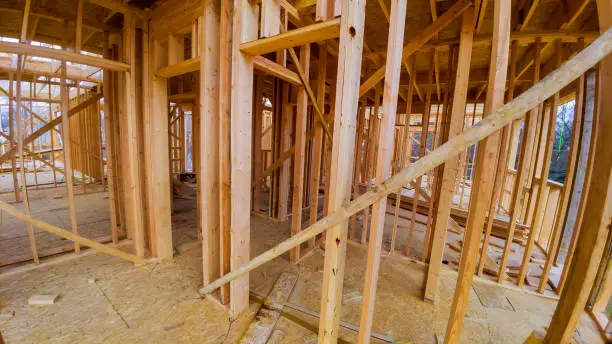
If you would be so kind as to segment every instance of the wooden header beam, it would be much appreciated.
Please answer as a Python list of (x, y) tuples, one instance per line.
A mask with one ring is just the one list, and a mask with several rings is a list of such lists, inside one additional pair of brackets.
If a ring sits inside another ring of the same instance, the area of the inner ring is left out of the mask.
[(200, 57), (195, 57), (188, 60), (185, 60), (175, 64), (165, 67), (158, 69), (155, 74), (159, 77), (169, 78), (180, 75), (186, 74), (192, 72), (198, 71), (200, 68)]
[(266, 38), (250, 41), (240, 45), (241, 52), (252, 55), (261, 55), (289, 48), (339, 37), (340, 31), (340, 18), (328, 21), (310, 25)]

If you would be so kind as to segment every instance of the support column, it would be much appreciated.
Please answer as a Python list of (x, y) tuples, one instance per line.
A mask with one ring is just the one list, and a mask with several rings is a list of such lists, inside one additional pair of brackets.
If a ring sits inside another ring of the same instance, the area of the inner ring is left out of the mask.
[(138, 135), (138, 120), (136, 110), (136, 54), (135, 43), (136, 39), (135, 35), (136, 27), (134, 19), (127, 14), (124, 18), (123, 41), (124, 39), (124, 58), (125, 62), (131, 65), (130, 71), (124, 72), (124, 90), (125, 88), (123, 103), (126, 121), (124, 124), (126, 127), (126, 150), (127, 174), (126, 178), (128, 187), (126, 191), (126, 196), (130, 201), (126, 204), (132, 208), (128, 212), (132, 215), (128, 217), (128, 233), (132, 233), (136, 254), (138, 257), (144, 257), (144, 208), (142, 187), (140, 175), (140, 165)]
[[(251, 161), (253, 94), (253, 56), (245, 54), (240, 51), (240, 44), (246, 42), (257, 39), (258, 17), (258, 7), (252, 4), (247, 0), (234, 0), (232, 35), (231, 94), (231, 107), (230, 111), (231, 191), (230, 239), (231, 253), (230, 263), (232, 270), (239, 268), (250, 260), (250, 234), (251, 190)], [(236, 315), (248, 309), (249, 303), (249, 275), (244, 275), (230, 282), (230, 313)]]
[[(308, 100), (305, 87), (298, 88), (295, 124), (295, 141), (294, 148), (295, 148), (293, 168), (292, 209), (292, 216), (291, 235), (293, 236), (299, 233), (302, 228), (302, 221), (304, 189), (304, 177), (306, 154), (306, 132), (308, 112)], [(305, 77), (308, 79), (310, 62), (310, 45), (305, 45), (300, 48), (300, 63), (304, 72)], [(300, 246), (296, 246), (290, 253), (290, 258), (292, 262), (296, 262), (300, 257)]]
[[(356, 123), (362, 54), (365, 13), (365, 0), (343, 0), (342, 4), (339, 47), (335, 105), (335, 119), (333, 123), (333, 143), (331, 157), (331, 165), (329, 179), (329, 210), (334, 211), (339, 209), (350, 200), (351, 183), (353, 167), (353, 152), (355, 143)], [(325, 238), (325, 255), (321, 305), (321, 316), (319, 324), (319, 343), (336, 343), (338, 338), (347, 240), (347, 228), (348, 220), (344, 219), (341, 223), (330, 228)]]
[[(436, 297), (439, 273), (441, 266), (447, 231), (454, 192), (454, 186), (458, 171), (458, 157), (449, 158), (441, 167), (442, 174), (438, 204), (434, 221), (434, 231), (432, 235), (432, 247), (430, 261), (428, 268), (424, 298), (425, 302), (434, 302)], [(458, 61), (456, 70), (455, 85), (449, 123), (448, 139), (459, 135), (463, 129), (468, 88), (470, 63), (471, 59), (474, 27), (473, 28), (474, 12), (474, 7), (470, 7), (462, 16), (462, 22), (460, 38)]]
[[(375, 176), (377, 184), (391, 176), (391, 163), (394, 146), (395, 123), (397, 115), (397, 106), (402, 58), (402, 48), (406, 15), (407, 1), (392, 1), (391, 6), (388, 43), (383, 95), (382, 116), (380, 123), (380, 133), (378, 137), (375, 172)], [(383, 197), (372, 206), (372, 212), (368, 250), (360, 325), (359, 338), (359, 343), (369, 343), (371, 337), (381, 253), (382, 247), (384, 224), (386, 215), (387, 197)]]
[(198, 45), (200, 60), (200, 99), (199, 103), (200, 125), (198, 129), (200, 133), (199, 161), (201, 193), (201, 209), (197, 210), (201, 213), (202, 222), (203, 250), (203, 283), (207, 284), (220, 277), (220, 243), (219, 194), (220, 190), (219, 185), (219, 152), (220, 148), (219, 143), (220, 114), (219, 99), (219, 65), (220, 61), (219, 52), (220, 45), (219, 36), (220, 0), (207, 1), (203, 15), (199, 20), (199, 35), (201, 40)]
[[(464, 244), (461, 255), (456, 288), (445, 338), (445, 343), (458, 343), (472, 285), (483, 227), (487, 209), (491, 201), (495, 172), (490, 166), (495, 166), (498, 152), (499, 131), (480, 141), (478, 146), (475, 176), (473, 184), (464, 239)], [(492, 48), (489, 72), (487, 95), (484, 110), (484, 116), (488, 116), (503, 105), (508, 62), (510, 35), (510, 26), (511, 4), (510, 0), (501, 0), (494, 3), (494, 29), (492, 37)]]

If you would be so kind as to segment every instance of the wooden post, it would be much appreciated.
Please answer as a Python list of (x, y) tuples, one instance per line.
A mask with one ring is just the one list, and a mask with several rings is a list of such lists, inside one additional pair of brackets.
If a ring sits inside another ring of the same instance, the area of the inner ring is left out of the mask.
[(253, 179), (255, 186), (253, 189), (252, 202), (252, 210), (256, 212), (260, 212), (261, 194), (261, 187), (259, 181), (263, 178), (261, 177), (262, 171), (262, 137), (263, 107), (262, 98), (263, 100), (264, 82), (264, 74), (255, 74), (254, 106), (253, 123), (254, 123), (253, 132)]
[[(447, 230), (454, 193), (454, 186), (458, 170), (458, 158), (453, 158), (446, 161), (442, 167), (442, 176), (436, 214), (433, 228), (431, 257), (427, 271), (427, 276), (424, 296), (424, 300), (428, 302), (434, 302), (437, 291), (438, 278), (441, 266)], [(473, 28), (474, 8), (472, 7), (463, 13), (462, 18), (458, 62), (456, 70), (455, 85), (449, 123), (449, 138), (459, 135), (463, 128), (467, 96), (474, 27)]]
[[(421, 134), (421, 138), (419, 146), (419, 159), (425, 155), (427, 148), (427, 139), (429, 132), (429, 127), (431, 108), (432, 87), (428, 87), (426, 93), (425, 107), (423, 112), (421, 124), (422, 128)], [(414, 186), (414, 191), (410, 229), (405, 255), (409, 256), (411, 249), (415, 228), (415, 222), (417, 214), (418, 200), (420, 199), (422, 176), (419, 176), (416, 180)], [(428, 85), (430, 85), (434, 82), (433, 78), (434, 74), (434, 50), (432, 49), (429, 53), (428, 78)], [(427, 227), (429, 228), (429, 216)]]
[[(598, 120), (594, 127), (596, 131), (596, 141), (593, 147), (596, 151), (597, 162), (593, 167), (591, 178), (595, 182), (590, 185), (585, 206), (585, 212), (578, 240), (577, 247), (586, 249), (577, 249), (573, 257), (566, 284), (552, 319), (544, 343), (566, 343), (570, 341), (578, 323), (585, 306), (595, 278), (612, 224), (612, 138), (610, 134), (612, 130), (612, 111), (611, 98), (605, 94), (612, 86), (612, 56), (607, 56), (599, 63), (599, 71), (600, 75), (597, 95), (599, 116)], [(612, 26), (612, 0), (597, 0), (598, 13), (601, 33)]]
[[(219, 36), (220, 40), (219, 57), (219, 117), (219, 185), (220, 189), (219, 198), (219, 218), (220, 236), (219, 241), (220, 253), (219, 257), (220, 261), (220, 274), (224, 275), (230, 272), (230, 231), (231, 209), (230, 195), (231, 191), (230, 186), (231, 179), (230, 130), (231, 77), (232, 57), (233, 5), (233, 1), (221, 1), (221, 13), (219, 21)], [(230, 301), (230, 292), (229, 283), (220, 287), (220, 299), (221, 303), (227, 305)]]
[[(536, 107), (529, 112), (525, 121), (524, 138), (521, 142), (521, 146), (516, 177), (514, 183), (512, 197), (509, 210), (510, 216), (508, 235), (502, 256), (498, 273), (498, 281), (503, 281), (507, 264), (507, 260), (512, 246), (514, 232), (525, 198), (525, 186), (528, 181), (533, 153), (533, 145), (536, 140), (538, 117), (542, 105)], [(536, 39), (536, 55), (534, 65), (534, 84), (539, 83), (540, 73), (540, 38)]]
[(595, 149), (590, 149), (595, 142), (595, 132), (593, 128), (596, 123), (597, 115), (595, 100), (596, 86), (596, 71), (593, 70), (586, 73), (586, 82), (584, 100), (584, 113), (582, 134), (582, 138), (580, 144), (580, 153), (574, 184), (571, 204), (567, 214), (566, 227), (567, 230), (572, 230), (572, 234), (567, 252), (565, 261), (557, 289), (557, 293), (561, 294), (567, 280), (567, 274), (575, 251), (582, 220), (584, 215), (584, 207), (590, 182), (590, 177), (595, 158), (594, 153)]
[[(9, 71), (9, 101), (8, 105), (9, 111), (9, 142), (10, 140), (9, 150), (14, 148), (16, 142), (15, 135), (15, 122), (20, 120), (15, 114), (15, 109), (13, 106), (13, 87), (14, 89), (13, 73)], [(11, 156), (11, 169), (14, 188), (15, 200), (17, 202), (22, 202), (21, 194), (19, 186), (19, 181), (17, 175), (17, 162), (16, 155), (13, 153)], [(21, 141), (21, 134), (18, 134), (19, 141)], [(20, 108), (20, 104), (17, 104), (17, 108)]]
[(219, 133), (220, 125), (220, 104), (219, 100), (220, 92), (219, 68), (220, 60), (219, 51), (220, 47), (219, 34), (221, 30), (219, 20), (221, 1), (215, 0), (206, 3), (203, 16), (199, 20), (198, 28), (200, 39), (198, 46), (198, 51), (200, 58), (200, 84), (199, 105), (200, 125), (198, 129), (200, 133), (199, 162), (201, 190), (201, 207), (200, 211), (202, 220), (203, 252), (203, 280), (205, 285), (220, 276), (221, 261), (220, 256), (220, 206), (219, 202), (220, 188), (220, 137)]
[[(359, 0), (353, 1), (343, 0), (342, 4), (338, 61), (338, 67), (333, 128), (333, 144), (331, 158), (331, 168), (328, 181), (330, 186), (329, 208), (330, 212), (340, 209), (350, 199), (351, 183), (351, 175), (353, 168), (353, 153), (355, 143), (356, 117), (358, 102), (365, 14), (365, 0)], [(330, 228), (325, 238), (325, 249), (324, 270), (319, 328), (319, 343), (336, 343), (338, 338), (347, 240), (347, 218), (340, 223)]]
[[(282, 100), (281, 131), (281, 148), (281, 152), (287, 151), (291, 146), (292, 122), (294, 116), (292, 106), (288, 105), (289, 99), (289, 86), (283, 83), (282, 90)], [(279, 221), (285, 221), (287, 217), (288, 209), (289, 188), (290, 180), (290, 159), (286, 159), (280, 166), (279, 175), (278, 216)]]
[[(23, 195), (25, 214), (30, 217), (30, 209), (25, 170), (24, 139), (24, 133), (23, 122), (21, 116), (21, 91), (22, 75), (21, 71), (22, 55), (19, 53), (17, 61), (17, 70), (15, 92), (15, 97), (16, 105), (14, 109), (17, 129), (18, 145), (18, 155), (21, 161), (20, 164), (20, 172), (21, 182), (23, 189)], [(27, 233), (33, 259), (36, 265), (39, 263), (39, 259), (37, 251), (35, 235), (33, 227), (31, 223), (27, 223)], [(13, 96), (12, 89), (12, 77), (11, 80), (9, 102), (12, 103)]]
[[(309, 223), (312, 224), (316, 222), (318, 218), (319, 198), (319, 191), (321, 176), (321, 169), (323, 150), (323, 127), (314, 123), (313, 128), (315, 133), (313, 138), (312, 161), (311, 175), (312, 175), (310, 210)], [(327, 69), (327, 45), (324, 43), (319, 51), (319, 58), (317, 62), (317, 73), (318, 75), (316, 93), (317, 91), (317, 100), (319, 108), (324, 111), (326, 81)], [(309, 247), (314, 247), (314, 241), (309, 242)]]
[[(479, 249), (480, 239), (488, 206), (491, 200), (495, 171), (490, 168), (496, 162), (499, 133), (497, 132), (480, 141), (477, 156), (475, 177), (473, 183), (463, 248), (461, 255), (456, 289), (445, 338), (445, 343), (458, 343), (471, 289)], [(486, 117), (503, 105), (504, 89), (506, 80), (510, 34), (510, 21), (511, 5), (510, 0), (500, 0), (494, 4), (494, 26), (487, 95), (484, 112)]]
[(145, 253), (144, 246), (144, 219), (143, 208), (144, 210), (142, 187), (140, 175), (140, 167), (138, 135), (138, 120), (136, 112), (136, 97), (135, 93), (136, 83), (136, 65), (135, 32), (136, 28), (134, 18), (127, 14), (124, 18), (123, 40), (124, 38), (124, 55), (125, 61), (131, 65), (131, 70), (124, 73), (124, 90), (123, 103), (126, 121), (126, 141), (127, 147), (124, 147), (126, 151), (126, 160), (129, 164), (126, 177), (129, 187), (126, 191), (126, 197), (131, 200), (126, 204), (131, 207), (128, 227), (133, 236), (136, 255), (143, 258)]
[[(118, 244), (118, 230), (117, 223), (118, 223), (115, 199), (118, 195), (115, 194), (115, 178), (114, 149), (112, 137), (112, 124), (115, 119), (115, 115), (112, 111), (111, 105), (112, 101), (112, 96), (111, 71), (105, 69), (103, 73), (104, 110), (105, 132), (105, 147), (107, 167), (108, 192), (109, 198), (109, 208), (112, 240), (114, 244)], [(112, 54), (109, 49), (109, 35), (105, 32), (104, 39), (104, 57), (110, 59)], [(52, 151), (53, 149), (53, 132), (51, 132)], [(53, 167), (55, 165), (53, 158)]]
[[(68, 201), (72, 232), (77, 235), (77, 222), (75, 209), (72, 174), (72, 161), (70, 133), (70, 124), (68, 112), (69, 106), (69, 100), (70, 94), (68, 86), (66, 84), (66, 62), (62, 62), (61, 69), (61, 101), (62, 123), (63, 148), (64, 158), (64, 170)], [(80, 253), (80, 245), (76, 242), (74, 244), (76, 254)]]
[(150, 152), (145, 155), (149, 160), (147, 164), (150, 181), (147, 193), (151, 202), (149, 206), (149, 222), (155, 247), (154, 253), (160, 259), (170, 259), (173, 255), (172, 234), (171, 213), (172, 183), (170, 177), (170, 153), (168, 149), (169, 141), (168, 128), (169, 117), (167, 109), (168, 100), (167, 79), (157, 75), (154, 71), (165, 65), (163, 49), (156, 40), (151, 39), (149, 43), (149, 60), (148, 64), (150, 69), (148, 76), (151, 100), (144, 99), (150, 104), (149, 131), (151, 136), (146, 139), (146, 150)]
[(552, 266), (555, 262), (557, 254), (559, 241), (563, 231), (566, 220), (566, 216), (570, 199), (572, 192), (577, 161), (581, 134), (584, 104), (584, 84), (585, 78), (583, 74), (578, 80), (576, 84), (576, 97), (571, 140), (570, 143), (570, 150), (568, 154), (568, 162), (566, 168), (566, 173), (561, 193), (553, 231), (553, 237), (549, 246), (550, 247), (538, 289), (541, 294), (548, 283), (549, 276)]
[[(559, 95), (558, 93), (553, 96), (549, 112), (545, 112), (545, 117), (549, 117), (547, 123), (548, 127), (543, 127), (542, 132), (542, 139), (545, 143), (545, 148), (543, 157), (541, 161), (542, 167), (540, 175), (537, 198), (535, 205), (534, 215), (530, 224), (531, 230), (523, 254), (523, 258), (517, 281), (517, 284), (520, 288), (523, 284), (528, 273), (528, 268), (531, 261), (531, 252), (536, 239), (541, 229), (547, 202), (547, 197), (549, 193), (548, 181), (548, 177), (550, 169), (550, 163), (554, 146), (555, 132), (557, 120), (557, 109), (559, 102)], [(561, 63), (561, 42), (557, 40), (557, 68)]]
[[(291, 235), (295, 235), (301, 231), (302, 223), (302, 205), (304, 194), (304, 178), (306, 145), (306, 134), (308, 106), (308, 100), (305, 87), (298, 88), (295, 124), (295, 151), (293, 163), (292, 211)], [(300, 63), (305, 72), (306, 77), (308, 79), (310, 62), (310, 45), (305, 45), (300, 48)], [(301, 257), (299, 245), (291, 251), (290, 258), (291, 262), (295, 262)]]
[[(231, 153), (231, 216), (230, 224), (231, 266), (232, 270), (238, 268), (250, 260), (250, 217), (245, 215), (250, 214), (251, 188), (251, 152), (253, 84), (253, 56), (241, 52), (240, 47), (241, 43), (257, 39), (258, 13), (258, 8), (247, 0), (234, 0), (234, 6), (232, 34), (231, 97), (230, 119), (231, 123), (230, 149)], [(249, 301), (249, 276), (247, 275), (230, 282), (230, 312), (236, 315), (248, 309)]]
[[(402, 58), (402, 47), (406, 17), (407, 1), (393, 1), (391, 5), (389, 34), (388, 39), (382, 111), (383, 115), (380, 125), (380, 133), (377, 148), (375, 176), (377, 182), (388, 178), (391, 173), (391, 162), (393, 151), (395, 124), (397, 113), (397, 106)], [(363, 293), (359, 337), (359, 343), (369, 343), (372, 331), (372, 323), (373, 319), (383, 237), (383, 231), (386, 214), (387, 198), (383, 197), (378, 202), (373, 204), (368, 249), (368, 254)]]

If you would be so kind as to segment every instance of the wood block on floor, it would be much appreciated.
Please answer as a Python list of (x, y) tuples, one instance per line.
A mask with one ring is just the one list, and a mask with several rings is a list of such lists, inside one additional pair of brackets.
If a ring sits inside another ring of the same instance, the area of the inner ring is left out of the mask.
[(35, 295), (31, 296), (28, 300), (28, 304), (31, 305), (47, 305), (54, 304), (57, 299), (60, 296), (56, 294), (52, 294), (50, 295)]

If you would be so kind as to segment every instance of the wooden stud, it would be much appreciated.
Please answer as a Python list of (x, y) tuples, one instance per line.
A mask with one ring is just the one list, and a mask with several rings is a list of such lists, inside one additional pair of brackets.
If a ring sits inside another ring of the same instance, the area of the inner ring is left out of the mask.
[[(302, 230), (302, 217), (303, 209), (302, 205), (304, 194), (304, 176), (306, 152), (306, 133), (307, 121), (308, 99), (305, 87), (298, 88), (295, 124), (295, 151), (293, 163), (292, 211), (291, 235), (295, 235)], [(304, 71), (304, 75), (308, 78), (310, 66), (310, 45), (305, 45), (300, 48), (300, 55), (299, 62)], [(298, 246), (291, 251), (290, 258), (291, 262), (296, 262), (300, 257), (300, 247)], [(305, 79), (304, 85), (308, 84), (309, 80)]]
[[(551, 102), (550, 111), (545, 113), (545, 116), (548, 117), (548, 122), (547, 133), (543, 128), (543, 139), (546, 143), (544, 153), (542, 160), (542, 167), (540, 175), (538, 191), (534, 213), (530, 226), (531, 230), (523, 254), (523, 258), (521, 267), (516, 284), (521, 288), (528, 273), (528, 269), (531, 257), (531, 253), (535, 240), (543, 226), (542, 221), (544, 217), (544, 213), (546, 206), (546, 197), (549, 190), (548, 183), (548, 179), (550, 168), (550, 163), (552, 156), (552, 151), (554, 147), (555, 132), (557, 121), (557, 109), (559, 102), (559, 94), (555, 94)], [(557, 67), (561, 62), (560, 40), (557, 43)]]
[[(72, 232), (77, 235), (77, 222), (75, 210), (73, 184), (72, 177), (73, 177), (71, 145), (72, 143), (70, 139), (70, 123), (68, 113), (70, 92), (68, 87), (66, 84), (66, 62), (63, 62), (61, 68), (62, 77), (61, 78), (61, 97), (62, 101), (61, 105), (62, 117), (62, 128), (63, 144), (65, 180), (67, 191), (67, 195)], [(80, 245), (75, 241), (75, 253), (80, 253)]]
[[(232, 32), (231, 97), (230, 119), (231, 125), (230, 147), (231, 155), (231, 212), (230, 221), (231, 269), (234, 270), (248, 262), (250, 258), (250, 217), (244, 215), (250, 213), (251, 187), (251, 165), (253, 78), (253, 57), (241, 51), (241, 43), (257, 39), (257, 30), (258, 8), (246, 0), (234, 0)], [(230, 312), (236, 315), (248, 309), (249, 303), (249, 276), (245, 276), (230, 282)]]
[[(533, 151), (532, 147), (536, 139), (538, 117), (541, 106), (536, 106), (528, 113), (525, 121), (524, 138), (521, 143), (517, 174), (516, 173), (513, 189), (512, 198), (509, 209), (510, 217), (508, 236), (504, 248), (498, 273), (498, 281), (503, 281), (508, 258), (513, 243), (514, 231), (516, 227), (520, 212), (525, 199), (525, 192), (524, 188), (529, 178), (528, 173), (534, 168), (530, 168), (530, 162), (532, 161)], [(539, 49), (537, 49), (534, 77), (534, 84), (539, 83), (540, 71), (540, 58)], [(539, 39), (535, 44), (539, 46)]]
[[(458, 158), (447, 160), (442, 167), (442, 176), (434, 224), (433, 228), (431, 257), (427, 271), (427, 276), (424, 297), (424, 301), (434, 302), (436, 296), (438, 280), (441, 266), (447, 230), (454, 191), (454, 186), (458, 171)], [(473, 6), (462, 14), (461, 34), (456, 72), (452, 106), (448, 127), (449, 139), (460, 134), (463, 128), (467, 97), (474, 27), (473, 28), (474, 12)]]
[[(315, 124), (313, 127), (314, 132), (312, 154), (313, 159), (311, 167), (311, 173), (312, 177), (309, 222), (311, 224), (315, 223), (318, 219), (319, 197), (319, 191), (321, 180), (321, 167), (323, 155), (323, 127)], [(328, 55), (325, 44), (324, 44), (319, 52), (319, 58), (317, 64), (317, 72), (318, 76), (317, 81), (316, 95), (317, 99), (318, 107), (324, 111), (325, 96), (327, 68), (327, 57)], [(309, 243), (309, 247), (314, 247), (314, 239)], [(358, 150), (361, 151), (360, 149), (361, 145), (358, 145)]]
[[(342, 15), (340, 21), (340, 39), (338, 59), (338, 72), (337, 76), (333, 128), (333, 138), (332, 153), (330, 158), (331, 168), (328, 181), (330, 194), (327, 206), (330, 212), (338, 210), (350, 199), (351, 189), (351, 175), (353, 168), (353, 155), (346, 152), (354, 152), (356, 117), (359, 92), (358, 88), (360, 75), (364, 32), (365, 10), (365, 0), (352, 1), (342, 0)], [(347, 239), (347, 220), (345, 219), (330, 228), (325, 238), (325, 255), (319, 330), (319, 343), (336, 343), (339, 335), (339, 328)]]
[[(487, 209), (491, 199), (494, 180), (494, 171), (490, 169), (496, 160), (499, 137), (499, 133), (495, 133), (480, 141), (477, 157), (475, 177), (472, 186), (471, 196), (466, 229), (464, 236), (464, 247), (461, 254), (456, 290), (445, 337), (445, 343), (458, 343), (472, 285), (482, 230)], [(494, 5), (494, 27), (487, 96), (484, 113), (490, 114), (499, 109), (503, 104), (504, 89), (506, 81), (510, 33), (510, 20), (511, 4), (509, 0), (501, 0)]]
[(220, 78), (219, 74), (220, 64), (220, 45), (219, 36), (221, 32), (219, 17), (221, 6), (221, 1), (211, 1), (206, 4), (203, 16), (199, 20), (199, 36), (201, 40), (198, 45), (198, 53), (201, 60), (199, 87), (200, 93), (199, 105), (200, 125), (199, 129), (200, 145), (199, 167), (201, 183), (201, 207), (203, 246), (203, 280), (205, 285), (221, 275), (221, 253), (220, 249), (221, 229), (219, 196), (220, 192), (220, 121)]
[[(390, 25), (387, 49), (386, 73), (383, 94), (382, 115), (379, 139), (377, 146), (377, 153), (375, 177), (377, 181), (388, 179), (391, 173), (391, 160), (393, 152), (394, 133), (397, 114), (397, 106), (402, 58), (402, 47), (406, 17), (407, 1), (393, 1), (391, 4)], [(366, 268), (358, 343), (369, 343), (372, 332), (372, 326), (382, 246), (384, 225), (386, 214), (387, 198), (383, 197), (378, 202), (373, 204), (371, 221), (367, 263)]]
[[(125, 138), (127, 146), (125, 149), (125, 157), (130, 166), (126, 171), (127, 175), (126, 181), (129, 185), (126, 194), (129, 200), (127, 203), (131, 216), (128, 216), (128, 233), (132, 233), (135, 247), (136, 255), (140, 257), (144, 257), (144, 219), (143, 208), (144, 210), (142, 187), (140, 175), (140, 167), (138, 133), (138, 127), (136, 109), (136, 98), (135, 94), (136, 82), (135, 68), (132, 68), (133, 72), (125, 72), (123, 76), (123, 89), (124, 87), (123, 103), (126, 121)], [(124, 59), (133, 66), (136, 64), (135, 37), (136, 30), (134, 18), (130, 16), (126, 16), (123, 32), (124, 44)]]
[[(586, 249), (577, 249), (574, 255), (568, 275), (568, 279), (552, 319), (544, 341), (546, 343), (565, 343), (571, 340), (585, 306), (595, 278), (607, 240), (612, 222), (612, 146), (610, 133), (612, 129), (610, 98), (605, 95), (612, 85), (612, 56), (607, 56), (599, 63), (599, 71), (600, 75), (597, 96), (597, 108), (600, 113), (598, 120), (594, 125), (596, 132), (596, 141), (593, 148), (596, 152), (597, 162), (593, 167), (591, 178), (597, 182), (590, 185), (585, 206), (585, 212), (578, 240), (577, 247)], [(603, 36), (608, 34), (612, 25), (612, 0), (597, 0), (597, 5), (600, 28)]]

